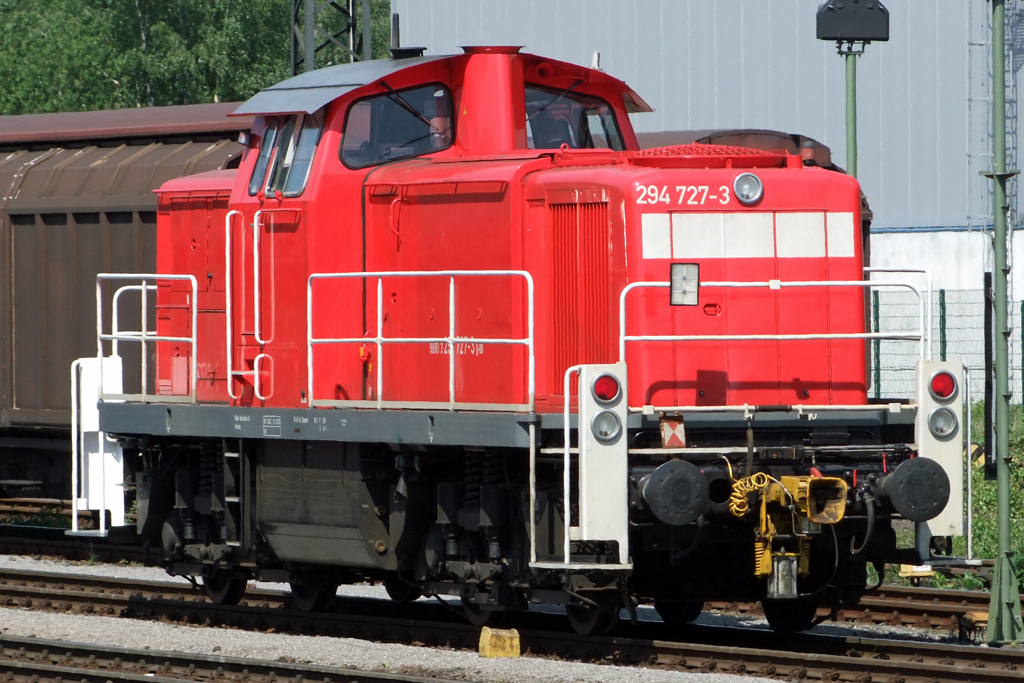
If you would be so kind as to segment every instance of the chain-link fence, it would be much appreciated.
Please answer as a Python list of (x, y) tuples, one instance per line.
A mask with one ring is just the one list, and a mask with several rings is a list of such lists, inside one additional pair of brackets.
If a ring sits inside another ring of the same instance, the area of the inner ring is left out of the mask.
[[(983, 290), (937, 290), (932, 293), (932, 330), (931, 351), (933, 360), (961, 360), (970, 371), (972, 402), (984, 399), (984, 338), (985, 306)], [(917, 341), (882, 341), (871, 343), (871, 375), (869, 379), (869, 397), (913, 398), (914, 393), (914, 369), (920, 348)], [(871, 312), (872, 328), (883, 331), (919, 330), (919, 309), (917, 297), (913, 292), (881, 290), (872, 295)], [(1021, 404), (1022, 389), (1021, 368), (1022, 348), (1020, 332), (1022, 301), (1010, 305), (1011, 338), (1009, 344), (1011, 402)]]

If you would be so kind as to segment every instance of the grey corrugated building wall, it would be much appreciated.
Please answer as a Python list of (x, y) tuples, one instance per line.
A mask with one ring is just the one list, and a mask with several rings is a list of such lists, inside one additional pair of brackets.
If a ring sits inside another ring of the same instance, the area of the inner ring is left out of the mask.
[[(821, 0), (392, 0), (392, 10), (400, 14), (403, 45), (426, 46), (431, 53), (457, 53), (461, 45), (510, 44), (566, 61), (590, 65), (594, 51), (601, 53), (601, 67), (632, 85), (657, 111), (633, 116), (638, 131), (722, 128), (770, 128), (805, 134), (829, 145), (837, 164), (846, 165), (844, 63), (833, 45), (815, 39), (815, 14)], [(992, 266), (991, 242), (985, 228), (992, 224), (990, 182), (979, 174), (991, 168), (991, 92), (990, 3), (983, 0), (883, 0), (890, 13), (890, 42), (871, 44), (858, 62), (859, 177), (874, 212), (871, 259), (876, 266), (931, 269), (935, 283), (934, 354), (939, 357), (938, 289), (949, 289), (947, 319), (947, 358), (963, 358), (975, 369), (976, 389), (981, 386), (981, 284), (983, 271)], [(1020, 168), (1017, 158), (1017, 85), (1019, 68), (1024, 62), (1024, 0), (1007, 0), (1007, 95), (1008, 167)], [(894, 343), (882, 343), (882, 394), (906, 393), (911, 388), (894, 366), (907, 363), (906, 350)], [(894, 292), (881, 292), (882, 329), (908, 328), (917, 309)], [(1024, 230), (1012, 245), (1020, 277), (1011, 277), (1015, 312), (1024, 298)], [(1022, 394), (1020, 333), (1015, 331), (1012, 343), (1016, 399)], [(1015, 182), (1010, 185), (1011, 223), (1019, 229), (1019, 194)]]
[[(631, 84), (657, 111), (635, 116), (634, 125), (639, 131), (747, 127), (800, 131), (829, 145), (840, 165), (845, 162), (844, 69), (834, 45), (815, 39), (815, 13), (820, 0), (393, 0), (391, 7), (401, 15), (403, 45), (424, 45), (433, 53), (457, 52), (461, 44), (515, 44), (558, 59), (589, 65), (594, 51), (600, 51), (602, 68)], [(891, 41), (871, 45), (859, 62), (859, 163), (861, 180), (881, 225), (888, 227), (968, 226), (970, 185), (985, 192), (985, 185), (968, 181), (969, 41), (988, 39), (985, 29), (989, 5), (983, 0), (887, 0), (891, 18)], [(987, 49), (975, 50), (981, 77), (988, 77)], [(987, 135), (987, 102), (976, 105), (983, 133)], [(982, 22), (974, 37), (971, 28)]]

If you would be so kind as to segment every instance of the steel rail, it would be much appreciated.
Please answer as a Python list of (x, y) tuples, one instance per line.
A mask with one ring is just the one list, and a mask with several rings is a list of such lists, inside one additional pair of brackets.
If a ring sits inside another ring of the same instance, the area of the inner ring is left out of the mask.
[(320, 683), (378, 683), (382, 681), (397, 681), (401, 683), (456, 683), (446, 679), (342, 668), (300, 664), (244, 658), (108, 646), (53, 640), (0, 635), (0, 670), (33, 681), (54, 681), (69, 680), (102, 683), (109, 681), (127, 681), (143, 683), (179, 682), (183, 680), (264, 683), (286, 680), (299, 681), (308, 680)]
[[(677, 670), (719, 671), (816, 680), (899, 680), (904, 683), (1009, 681), (1024, 680), (1024, 651), (880, 638), (849, 638), (809, 634), (788, 637), (746, 628), (692, 626), (674, 630), (661, 623), (643, 622), (628, 631), (629, 637), (594, 637), (565, 633), (563, 621), (549, 614), (513, 613), (524, 650), (529, 655), (588, 661), (611, 662)], [(109, 608), (128, 604), (119, 614), (194, 624), (225, 625), (247, 629), (315, 633), (385, 641), (475, 649), (479, 631), (431, 602), (397, 605), (374, 599), (346, 599), (344, 613), (308, 614), (262, 604), (258, 607), (223, 607), (196, 600), (139, 597), (146, 582), (106, 580), (121, 584), (120, 594), (87, 589), (69, 590), (70, 581), (81, 575), (51, 575), (50, 581), (69, 580), (58, 593), (30, 585), (46, 573), (34, 572), (14, 587), (0, 580), (0, 601), (15, 607), (61, 611), (105, 612), (102, 601), (107, 596)]]

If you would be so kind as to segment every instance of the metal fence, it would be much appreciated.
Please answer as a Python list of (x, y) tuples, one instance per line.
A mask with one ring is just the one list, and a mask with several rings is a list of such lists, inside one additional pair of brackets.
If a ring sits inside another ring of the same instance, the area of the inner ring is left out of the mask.
[[(932, 357), (936, 360), (960, 360), (969, 368), (971, 379), (971, 401), (984, 399), (984, 292), (979, 290), (938, 290), (934, 292), (932, 306)], [(918, 356), (918, 345), (912, 341), (883, 341), (871, 343), (872, 372), (869, 381), (869, 396), (908, 398), (914, 394), (914, 364)], [(912, 293), (893, 291), (878, 291), (872, 296), (871, 307), (872, 328), (884, 330), (912, 330), (919, 324), (917, 299)], [(1024, 305), (1024, 301), (1011, 303), (1010, 310), (1011, 336), (1009, 346), (1011, 402), (1020, 404), (1022, 395), (1022, 368), (1021, 313)]]

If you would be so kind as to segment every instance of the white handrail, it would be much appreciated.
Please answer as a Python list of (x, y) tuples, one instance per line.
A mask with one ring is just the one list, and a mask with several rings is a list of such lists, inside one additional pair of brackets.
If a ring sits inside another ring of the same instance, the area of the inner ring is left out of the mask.
[[(196, 278), (192, 275), (140, 274), (114, 273), (100, 273), (96, 276), (97, 346), (97, 354), (99, 369), (100, 398), (107, 396), (104, 392), (103, 363), (103, 341), (112, 341), (112, 346), (117, 341), (136, 341), (141, 343), (141, 393), (136, 395), (122, 394), (116, 396), (120, 399), (137, 399), (145, 401), (151, 396), (148, 392), (148, 370), (146, 342), (153, 341), (188, 343), (190, 347), (190, 384), (189, 395), (191, 402), (196, 402), (197, 362), (197, 316), (198, 308), (197, 295), (198, 291)], [(148, 331), (147, 310), (148, 306), (147, 291), (155, 285), (149, 285), (148, 280), (171, 280), (188, 281), (191, 286), (189, 305), (191, 312), (191, 336), (185, 337), (156, 335)], [(112, 315), (112, 331), (110, 335), (103, 332), (103, 306), (102, 287), (103, 281), (122, 281), (125, 280), (141, 280), (139, 287), (142, 296), (141, 329), (136, 331), (124, 331), (114, 328), (114, 319)]]
[(869, 288), (879, 286), (907, 288), (917, 293), (920, 304), (920, 329), (916, 332), (791, 334), (707, 335), (626, 335), (626, 298), (630, 291), (645, 288), (670, 288), (670, 282), (636, 282), (628, 284), (620, 293), (620, 323), (619, 346), (620, 362), (626, 362), (625, 353), (626, 341), (666, 341), (675, 342), (698, 341), (736, 341), (767, 340), (771, 341), (808, 340), (876, 339), (920, 341), (921, 357), (925, 357), (926, 342), (925, 313), (920, 291), (910, 283), (867, 281), (789, 281), (771, 280), (754, 282), (732, 281), (716, 281), (702, 282), (700, 287), (749, 288), (768, 288), (774, 290), (790, 287), (862, 287)]
[[(380, 410), (384, 408), (382, 352), (384, 343), (446, 343), (449, 355), (449, 410), (456, 410), (455, 391), (455, 345), (463, 343), (522, 345), (527, 347), (529, 356), (528, 381), (528, 407), (531, 412), (534, 408), (535, 384), (534, 306), (534, 283), (530, 273), (522, 270), (443, 270), (439, 271), (382, 271), (339, 273), (315, 273), (310, 275), (307, 282), (307, 374), (309, 405), (316, 405), (313, 390), (314, 379), (313, 356), (313, 345), (320, 344), (373, 342), (377, 350), (376, 408)], [(455, 327), (454, 278), (464, 276), (505, 276), (522, 277), (527, 282), (528, 298), (528, 329), (526, 338), (489, 338), (455, 337)], [(383, 294), (382, 281), (384, 277), (449, 277), (449, 333), (447, 337), (383, 337)], [(375, 337), (355, 337), (315, 338), (312, 331), (313, 311), (313, 284), (316, 280), (339, 279), (363, 279), (368, 278), (377, 278), (377, 308), (376, 313), (377, 333)], [(320, 404), (353, 403), (357, 401), (329, 401)]]
[(225, 217), (225, 305), (226, 321), (225, 326), (226, 338), (227, 389), (230, 399), (238, 399), (233, 390), (233, 382), (236, 374), (243, 375), (249, 373), (243, 372), (235, 373), (233, 359), (233, 337), (232, 333), (233, 317), (232, 305), (233, 285), (232, 273), (231, 228), (233, 215), (243, 215), (239, 210), (230, 210)]
[[(259, 377), (259, 362), (265, 358), (270, 358), (266, 353), (260, 353), (253, 359), (253, 370), (235, 370), (233, 360), (234, 352), (232, 299), (233, 295), (231, 236), (232, 216), (237, 215), (244, 215), (239, 210), (231, 210), (226, 214), (225, 221), (225, 305), (226, 323), (225, 327), (227, 375), (227, 390), (230, 398), (236, 400), (241, 397), (233, 392), (234, 377), (245, 377), (252, 376), (253, 392), (256, 399), (264, 401), (268, 398), (261, 393)], [(262, 212), (258, 211), (254, 219), (254, 224), (258, 224), (258, 215)], [(254, 291), (255, 303), (258, 310), (258, 297)], [(258, 287), (258, 283), (254, 283), (254, 287)]]
[(79, 384), (79, 373), (81, 365), (81, 358), (72, 362), (71, 370), (72, 422), (71, 426), (72, 432), (72, 514), (71, 524), (73, 532), (78, 532), (78, 503), (80, 496), (79, 473), (79, 460), (82, 450), (81, 437), (79, 429), (79, 416), (80, 398), (78, 390)]
[(917, 273), (924, 274), (926, 278), (927, 306), (927, 327), (926, 360), (932, 360), (933, 307), (932, 304), (933, 300), (932, 293), (933, 295), (932, 276), (928, 269), (881, 268), (871, 267), (865, 267), (862, 272), (867, 273)]
[[(119, 300), (122, 293), (126, 291), (141, 291), (144, 285), (125, 285), (116, 290), (113, 297), (112, 310), (112, 333), (116, 335), (122, 332), (119, 327), (118, 317), (119, 307)], [(111, 344), (112, 356), (118, 356), (118, 339), (114, 339)], [(146, 285), (147, 291), (157, 291), (157, 285)], [(125, 334), (135, 334), (131, 331), (126, 331)]]
[[(273, 335), (268, 339), (262, 339), (261, 334), (260, 297), (261, 282), (260, 275), (260, 220), (264, 210), (257, 210), (254, 215), (253, 220), (253, 275), (254, 321), (254, 338), (258, 344), (265, 345), (272, 341)], [(273, 221), (273, 214), (271, 214), (271, 224)]]

